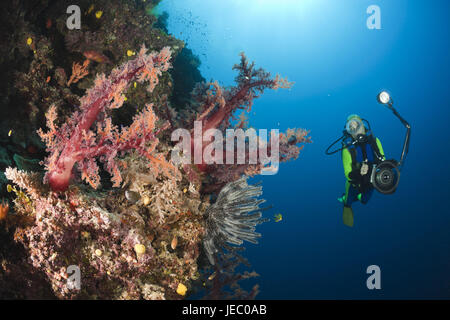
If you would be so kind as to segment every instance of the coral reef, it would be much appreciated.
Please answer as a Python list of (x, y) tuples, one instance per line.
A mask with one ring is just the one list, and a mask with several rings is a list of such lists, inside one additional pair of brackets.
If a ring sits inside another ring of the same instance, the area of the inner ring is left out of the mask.
[[(166, 157), (174, 146), (170, 139), (170, 130), (180, 128), (192, 129), (194, 120), (202, 122), (204, 132), (209, 129), (246, 128), (249, 122), (245, 115), (251, 108), (255, 99), (267, 89), (288, 88), (293, 84), (277, 75), (273, 79), (270, 74), (247, 60), (244, 54), (234, 69), (238, 71), (235, 87), (224, 88), (217, 82), (205, 83), (198, 69), (200, 62), (181, 41), (168, 34), (166, 25), (167, 15), (155, 16), (152, 9), (160, 1), (122, 0), (79, 1), (83, 22), (80, 30), (69, 30), (66, 25), (68, 1), (15, 0), (7, 3), (0, 13), (0, 38), (6, 45), (0, 47), (0, 70), (4, 76), (0, 84), (0, 197), (0, 298), (119, 299), (183, 299), (203, 290), (205, 298), (254, 298), (259, 290), (258, 285), (247, 291), (238, 286), (239, 281), (257, 276), (255, 271), (236, 272), (236, 268), (242, 264), (250, 266), (242, 254), (244, 241), (255, 242), (260, 235), (254, 228), (265, 220), (261, 217), (262, 187), (247, 184), (247, 177), (262, 173), (263, 164), (207, 164), (176, 166)], [(296, 159), (304, 144), (311, 142), (305, 129), (290, 129), (279, 136), (280, 161)], [(81, 288), (73, 287), (73, 267), (80, 269)]]
[[(197, 261), (200, 252), (198, 247), (203, 234), (202, 213), (205, 204), (197, 198), (181, 192), (177, 194), (177, 203), (150, 203), (146, 205), (142, 202), (135, 204), (126, 201), (122, 191), (110, 191), (103, 195), (96, 193), (90, 193), (76, 186), (71, 186), (62, 198), (41, 183), (41, 176), (11, 168), (6, 170), (6, 176), (26, 192), (30, 199), (29, 203), (22, 198), (16, 198), (15, 205), (16, 213), (20, 216), (29, 218), (15, 231), (14, 238), (27, 248), (33, 266), (45, 274), (55, 294), (61, 298), (137, 299), (144, 298), (174, 299), (179, 298), (176, 289), (180, 283), (186, 284), (199, 277)], [(173, 187), (166, 187), (165, 184), (177, 184), (174, 180), (167, 179), (158, 185), (162, 189), (140, 187), (152, 198), (156, 196), (173, 199)], [(74, 290), (67, 284), (69, 275), (67, 269), (71, 265), (79, 266), (81, 273), (81, 291)], [(178, 239), (176, 245), (170, 246), (174, 238)]]

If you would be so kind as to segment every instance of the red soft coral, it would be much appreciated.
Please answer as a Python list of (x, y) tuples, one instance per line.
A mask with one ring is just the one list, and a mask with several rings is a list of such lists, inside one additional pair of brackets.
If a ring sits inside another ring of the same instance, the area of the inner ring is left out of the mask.
[(233, 113), (241, 108), (249, 112), (253, 104), (253, 100), (263, 93), (265, 89), (270, 89), (289, 88), (294, 84), (278, 75), (274, 78), (262, 68), (256, 69), (254, 63), (249, 63), (244, 53), (241, 53), (241, 59), (240, 63), (233, 66), (233, 70), (238, 70), (239, 74), (235, 79), (237, 86), (226, 89), (220, 87), (218, 82), (202, 84), (197, 87), (194, 96), (201, 106), (201, 112), (196, 120), (202, 122), (203, 133), (211, 128), (224, 129), (228, 128), (230, 124), (229, 120), (234, 119)]
[[(96, 77), (95, 84), (81, 99), (80, 112), (75, 112), (70, 119), (59, 128), (54, 123), (57, 115), (55, 106), (51, 107), (47, 113), (47, 125), (50, 130), (45, 133), (40, 129), (38, 133), (47, 146), (47, 151), (51, 153), (45, 162), (47, 172), (46, 179), (54, 191), (65, 191), (69, 184), (73, 166), (77, 163), (83, 178), (95, 188), (99, 185), (100, 181), (96, 157), (105, 164), (105, 168), (112, 176), (113, 186), (119, 186), (122, 180), (117, 164), (114, 160), (118, 153), (134, 149), (150, 160), (151, 165), (157, 172), (161, 171), (173, 177), (178, 175), (176, 168), (166, 161), (162, 155), (155, 155), (154, 151), (158, 143), (156, 135), (159, 131), (164, 129), (169, 125), (165, 125), (159, 130), (155, 130), (156, 117), (150, 104), (136, 117), (130, 127), (123, 128), (119, 131), (117, 127), (113, 126), (111, 119), (104, 114), (105, 109), (120, 108), (124, 101), (123, 92), (128, 88), (131, 81), (135, 80), (141, 82), (148, 81), (150, 84), (148, 90), (152, 91), (158, 82), (158, 76), (170, 67), (171, 51), (167, 46), (158, 53), (154, 52), (147, 54), (144, 45), (136, 58), (125, 63), (112, 71), (109, 78), (102, 74)], [(99, 118), (103, 119), (93, 126), (94, 122)]]
[[(196, 121), (201, 122), (201, 136), (210, 129), (219, 129), (224, 134), (226, 129), (231, 127), (231, 120), (239, 120), (234, 129), (245, 127), (247, 120), (242, 113), (239, 119), (234, 116), (237, 110), (250, 111), (254, 100), (267, 89), (291, 88), (293, 83), (277, 75), (272, 78), (270, 74), (261, 68), (255, 68), (255, 64), (248, 61), (245, 55), (241, 52), (241, 59), (239, 64), (234, 65), (233, 69), (239, 72), (235, 80), (237, 86), (226, 88), (221, 87), (218, 82), (204, 83), (198, 85), (193, 93), (193, 97), (200, 109)], [(228, 182), (235, 181), (244, 174), (252, 176), (260, 173), (264, 166), (259, 157), (257, 164), (235, 164), (207, 164), (204, 158), (194, 168), (186, 164), (184, 168), (192, 182), (199, 181), (198, 172), (209, 174), (215, 180), (202, 192), (217, 191)], [(282, 162), (297, 158), (303, 146), (298, 145), (311, 142), (307, 131), (302, 129), (295, 129), (279, 135), (279, 161)], [(191, 153), (194, 153), (195, 131), (191, 131)], [(267, 154), (271, 154), (271, 140), (267, 144)], [(244, 159), (250, 159), (248, 148), (242, 151), (246, 153)], [(203, 144), (201, 152), (203, 157), (207, 144)], [(258, 144), (266, 143), (258, 138)], [(239, 151), (235, 150), (235, 159)], [(223, 153), (225, 162), (225, 153), (225, 149)]]

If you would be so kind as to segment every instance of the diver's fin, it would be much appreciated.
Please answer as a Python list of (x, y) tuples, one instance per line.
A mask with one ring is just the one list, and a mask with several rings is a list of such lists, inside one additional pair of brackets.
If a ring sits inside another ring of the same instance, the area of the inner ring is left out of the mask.
[(351, 207), (344, 206), (343, 209), (343, 222), (346, 226), (353, 227), (354, 223), (354, 220), (353, 211)]
[(345, 200), (345, 194), (346, 193), (342, 194), (342, 196), (337, 198), (338, 201), (342, 203), (345, 203), (346, 198)]

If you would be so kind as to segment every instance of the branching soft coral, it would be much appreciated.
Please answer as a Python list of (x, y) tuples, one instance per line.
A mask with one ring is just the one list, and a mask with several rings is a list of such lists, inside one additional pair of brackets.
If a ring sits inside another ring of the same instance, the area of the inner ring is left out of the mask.
[[(239, 110), (250, 111), (254, 100), (267, 89), (289, 88), (294, 84), (278, 75), (273, 78), (262, 68), (256, 69), (254, 63), (249, 63), (245, 55), (241, 53), (241, 61), (232, 68), (239, 72), (235, 80), (237, 85), (230, 88), (223, 88), (217, 82), (203, 83), (197, 86), (193, 94), (193, 98), (200, 107), (196, 121), (201, 121), (202, 135), (210, 129), (218, 129), (224, 133), (226, 129), (231, 128), (231, 120), (238, 120), (235, 129), (241, 129), (247, 126), (247, 119), (244, 113), (240, 114), (238, 119), (234, 114)], [(215, 180), (201, 190), (205, 193), (216, 192), (227, 183), (238, 179), (244, 174), (250, 176), (260, 174), (264, 166), (260, 153), (257, 164), (236, 164), (215, 164), (217, 163), (207, 165), (205, 159), (201, 163), (196, 165), (196, 170), (207, 174)], [(279, 143), (275, 142), (279, 147), (279, 163), (297, 158), (301, 149), (303, 148), (302, 144), (311, 142), (307, 131), (302, 129), (290, 129), (286, 134), (282, 133), (279, 136)], [(267, 152), (271, 154), (272, 141), (267, 142), (258, 138), (258, 145), (267, 144)], [(238, 152), (246, 152), (245, 159), (250, 157), (247, 141), (246, 148), (234, 151), (235, 159)], [(191, 150), (194, 150), (195, 130), (193, 130), (191, 136)], [(192, 167), (185, 166), (185, 170), (188, 174), (194, 171)], [(202, 157), (207, 144), (203, 144)], [(193, 182), (196, 178), (195, 174), (191, 174)], [(224, 163), (226, 150), (224, 148)]]
[[(81, 99), (80, 111), (75, 112), (70, 119), (59, 128), (54, 124), (57, 117), (56, 107), (52, 106), (46, 114), (49, 131), (45, 133), (40, 129), (38, 133), (47, 146), (47, 151), (51, 153), (45, 162), (47, 173), (45, 179), (54, 191), (65, 191), (69, 184), (73, 166), (77, 163), (83, 178), (96, 189), (100, 182), (96, 157), (105, 164), (105, 168), (111, 175), (115, 186), (119, 186), (122, 180), (115, 157), (122, 152), (135, 149), (142, 155), (149, 159), (150, 164), (157, 173), (161, 172), (173, 178), (177, 178), (179, 174), (176, 168), (166, 161), (163, 155), (154, 153), (158, 140), (156, 136), (160, 130), (167, 128), (168, 124), (155, 131), (155, 123), (157, 119), (152, 109), (152, 105), (147, 105), (143, 111), (135, 117), (132, 125), (119, 130), (105, 114), (106, 109), (121, 108), (125, 98), (122, 94), (133, 80), (140, 82), (149, 81), (148, 91), (152, 91), (158, 83), (158, 76), (170, 67), (171, 50), (167, 47), (163, 48), (159, 53), (153, 52), (148, 55), (144, 45), (136, 58), (125, 63), (112, 71), (109, 78), (102, 74), (96, 77), (95, 84)], [(92, 126), (97, 119), (101, 119), (96, 126)]]
[(265, 89), (289, 88), (294, 84), (278, 75), (274, 78), (262, 68), (256, 69), (254, 63), (249, 63), (244, 53), (241, 53), (241, 59), (240, 63), (233, 66), (233, 70), (238, 70), (239, 74), (235, 79), (237, 86), (227, 89), (221, 88), (217, 82), (209, 83), (204, 83), (198, 86), (194, 93), (194, 99), (198, 101), (201, 106), (200, 113), (196, 121), (202, 121), (202, 127), (204, 132), (210, 128), (225, 129), (230, 126), (230, 120), (234, 118), (233, 113), (240, 109), (250, 111), (253, 104), (253, 100), (263, 93)]
[(69, 86), (73, 83), (77, 82), (84, 77), (89, 74), (88, 68), (90, 61), (91, 60), (86, 59), (82, 65), (78, 63), (74, 62), (72, 66), (72, 74), (68, 82), (67, 81), (67, 86)]

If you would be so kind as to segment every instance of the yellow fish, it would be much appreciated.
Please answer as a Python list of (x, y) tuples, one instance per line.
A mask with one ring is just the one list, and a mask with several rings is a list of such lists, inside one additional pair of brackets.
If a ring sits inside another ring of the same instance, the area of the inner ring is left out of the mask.
[(99, 11), (96, 12), (95, 15), (97, 19), (100, 19), (103, 13), (100, 9)]
[(274, 215), (274, 220), (275, 222), (279, 222), (282, 221), (282, 214), (278, 213), (279, 214)]

